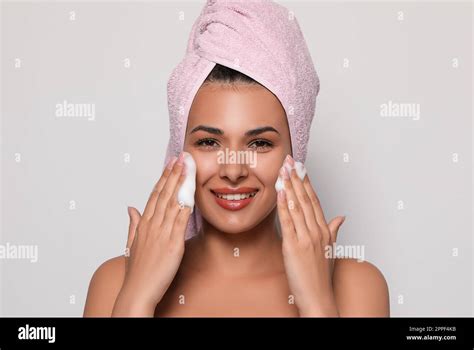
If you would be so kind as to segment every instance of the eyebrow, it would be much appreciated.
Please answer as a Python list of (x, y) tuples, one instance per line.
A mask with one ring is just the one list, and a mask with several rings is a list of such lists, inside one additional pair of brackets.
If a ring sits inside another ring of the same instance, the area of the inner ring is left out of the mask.
[[(255, 136), (268, 131), (274, 132), (278, 134), (280, 134), (276, 129), (270, 126), (264, 126), (258, 128), (252, 129), (245, 132), (245, 136)], [(224, 131), (220, 129), (208, 126), (202, 125), (198, 125), (200, 126), (194, 127), (190, 133), (191, 134), (200, 130), (205, 131), (212, 134), (219, 135), (223, 135)]]

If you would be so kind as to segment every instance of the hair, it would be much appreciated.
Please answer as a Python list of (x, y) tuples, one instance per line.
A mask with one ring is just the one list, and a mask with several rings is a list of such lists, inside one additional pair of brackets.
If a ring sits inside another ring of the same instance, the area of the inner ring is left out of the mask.
[(216, 64), (212, 71), (209, 74), (203, 83), (203, 84), (216, 83), (227, 84), (232, 85), (243, 84), (252, 85), (257, 84), (262, 85), (250, 77), (240, 72), (225, 66), (218, 64)]

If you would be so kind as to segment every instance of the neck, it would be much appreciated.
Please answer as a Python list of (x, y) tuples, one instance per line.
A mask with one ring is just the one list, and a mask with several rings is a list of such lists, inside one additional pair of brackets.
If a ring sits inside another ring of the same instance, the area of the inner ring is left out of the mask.
[(284, 270), (281, 248), (281, 240), (278, 234), (275, 222), (276, 214), (276, 207), (264, 220), (250, 230), (234, 234), (224, 232), (216, 228), (203, 219), (202, 229), (196, 239), (196, 247), (202, 264), (200, 268), (230, 275), (246, 275), (244, 276), (274, 273), (278, 273)]

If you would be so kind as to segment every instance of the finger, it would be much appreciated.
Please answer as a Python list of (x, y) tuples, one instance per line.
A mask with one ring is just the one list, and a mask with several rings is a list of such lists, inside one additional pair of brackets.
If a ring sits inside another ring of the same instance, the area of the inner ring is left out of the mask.
[(296, 230), (297, 236), (299, 240), (303, 238), (308, 235), (308, 228), (306, 224), (303, 211), (294, 191), (287, 169), (283, 166), (280, 174), (283, 180), (285, 194), (287, 199), (287, 203), (290, 215), (293, 221), (294, 226)]
[(299, 177), (295, 169), (292, 169), (290, 175), (290, 179), (295, 193), (298, 200), (303, 211), (304, 216), (306, 224), (310, 232), (320, 231), (320, 227), (318, 225), (310, 198), (304, 186), (302, 181)]
[(130, 207), (128, 207), (128, 212), (130, 220), (129, 224), (129, 228), (127, 242), (126, 246), (127, 250), (128, 253), (134, 241), (136, 233), (136, 229), (140, 220), (141, 217), (139, 212), (136, 208)]
[(315, 191), (312, 186), (309, 178), (308, 175), (306, 175), (303, 182), (305, 188), (311, 200), (318, 225), (321, 227), (327, 227), (326, 219), (325, 219), (323, 211), (321, 207), (319, 199)]
[[(174, 191), (165, 208), (163, 215), (162, 222), (161, 226), (163, 234), (171, 235), (172, 231), (176, 218), (180, 210), (184, 208), (182, 203), (178, 203), (178, 198), (177, 200), (179, 190), (184, 181), (186, 177), (183, 171), (176, 185)], [(162, 215), (158, 213), (154, 215)]]
[(187, 207), (182, 207), (184, 208), (180, 209), (177, 215), (172, 229), (170, 238), (173, 240), (175, 239), (180, 240), (184, 240), (185, 238), (186, 230), (190, 215), (191, 215), (192, 209), (193, 208)]
[(345, 220), (345, 216), (341, 216), (332, 220), (328, 225), (331, 235), (331, 240), (332, 242), (336, 242), (338, 233), (339, 230)]
[(297, 239), (297, 235), (293, 223), (293, 221), (289, 212), (285, 192), (286, 191), (282, 190), (277, 192), (277, 201), (278, 215), (280, 223), (282, 234), (282, 239), (291, 241)]
[[(309, 177), (310, 176), (306, 175), (302, 182), (302, 185), (306, 194), (309, 199), (311, 211), (313, 212), (313, 218), (315, 218), (316, 224), (316, 230), (310, 232), (315, 232), (321, 237), (323, 242), (328, 243), (330, 242), (331, 237), (329, 229), (325, 223), (324, 214), (323, 218), (318, 220), (317, 215), (319, 215), (318, 211), (315, 207), (314, 201), (320, 202), (319, 201), (316, 196), (315, 192), (309, 182)], [(322, 209), (321, 212), (322, 215)]]
[(174, 165), (172, 170), (165, 184), (159, 194), (157, 200), (154, 212), (151, 218), (150, 217), (150, 222), (157, 227), (161, 227), (167, 206), (170, 199), (174, 200), (177, 198), (172, 198), (176, 187), (182, 177), (183, 170), (184, 166), (184, 155), (182, 152)]
[(150, 220), (154, 213), (158, 197), (162, 189), (166, 183), (172, 171), (177, 160), (174, 156), (169, 162), (165, 168), (159, 180), (154, 187), (150, 195), (142, 216), (147, 220)]

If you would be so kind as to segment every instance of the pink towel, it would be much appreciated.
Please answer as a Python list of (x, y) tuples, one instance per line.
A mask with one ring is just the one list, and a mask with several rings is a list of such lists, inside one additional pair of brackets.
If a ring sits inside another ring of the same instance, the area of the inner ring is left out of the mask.
[[(183, 148), (188, 115), (195, 94), (216, 63), (231, 68), (247, 75), (263, 85), (277, 96), (286, 112), (289, 126), (294, 160), (305, 162), (310, 129), (315, 110), (316, 97), (319, 91), (319, 80), (308, 49), (296, 18), (284, 7), (269, 0), (248, 0), (242, 1), (208, 0), (192, 28), (184, 58), (173, 71), (168, 82), (168, 103), (170, 122), (170, 136), (165, 161), (165, 165), (173, 155), (178, 155)], [(186, 238), (190, 238), (200, 230), (202, 217), (196, 206), (188, 224)]]

